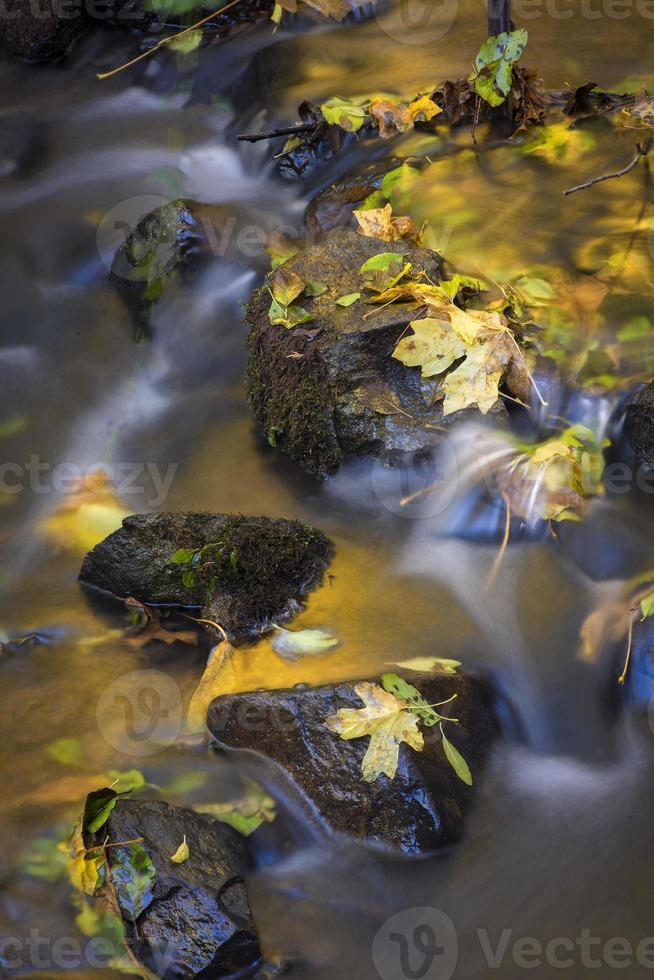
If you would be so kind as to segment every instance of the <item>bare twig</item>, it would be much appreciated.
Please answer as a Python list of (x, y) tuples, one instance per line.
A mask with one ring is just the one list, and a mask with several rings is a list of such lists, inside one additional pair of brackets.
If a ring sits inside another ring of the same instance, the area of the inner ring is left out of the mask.
[(642, 158), (647, 156), (652, 144), (651, 138), (647, 138), (642, 144), (637, 144), (635, 156), (626, 167), (618, 171), (596, 177), (585, 182), (563, 191), (564, 197), (581, 190), (590, 188), (596, 184), (610, 179), (619, 178), (631, 172), (638, 164)]
[(505, 526), (502, 541), (484, 586), (483, 591), (484, 596), (489, 592), (494, 582), (506, 552), (510, 538), (511, 522), (511, 505), (508, 496), (504, 493), (501, 494), (505, 505)]
[(145, 59), (158, 50), (174, 41), (183, 37), (196, 30), (238, 4), (242, 0), (232, 0), (224, 6), (213, 11), (211, 14), (182, 31), (164, 38), (155, 45), (128, 62), (108, 72), (96, 75), (98, 80), (103, 80), (113, 76)]
[(628, 641), (626, 657), (622, 673), (618, 679), (618, 683), (621, 685), (625, 684), (629, 668), (633, 642), (633, 636), (635, 613), (635, 611), (629, 620), (628, 635)]
[(283, 136), (291, 136), (297, 134), (313, 132), (316, 128), (316, 124), (304, 124), (291, 127), (283, 127), (269, 132), (254, 134), (241, 134), (237, 135), (236, 140), (254, 143), (263, 140), (268, 140)]

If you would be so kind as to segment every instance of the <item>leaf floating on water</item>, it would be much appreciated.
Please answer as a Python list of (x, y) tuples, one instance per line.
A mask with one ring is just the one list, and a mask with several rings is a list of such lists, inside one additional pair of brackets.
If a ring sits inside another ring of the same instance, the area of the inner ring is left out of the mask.
[(245, 778), (244, 783), (245, 791), (243, 795), (235, 800), (224, 803), (204, 804), (192, 807), (196, 812), (213, 818), (231, 826), (243, 836), (249, 836), (265, 822), (272, 822), (276, 817), (276, 803), (256, 781)]
[(142, 913), (152, 902), (156, 870), (146, 850), (138, 844), (113, 848), (111, 862), (111, 879), (121, 911), (134, 925)]
[(452, 743), (447, 738), (444, 733), (441, 724), (441, 730), (443, 749), (448, 760), (459, 778), (468, 785), (472, 785), (473, 779), (468, 764), (460, 753)]
[(391, 780), (396, 775), (399, 759), (399, 745), (404, 742), (417, 751), (422, 751), (425, 743), (422, 734), (418, 729), (418, 717), (409, 710), (407, 704), (377, 685), (367, 682), (356, 684), (354, 690), (366, 707), (360, 709), (342, 708), (324, 722), (328, 729), (346, 740), (370, 736), (370, 742), (362, 764), (362, 772), (364, 780), (372, 782), (384, 774)]
[(292, 631), (276, 626), (276, 634), (272, 641), (272, 648), (283, 658), (292, 662), (304, 656), (312, 656), (323, 655), (330, 652), (338, 646), (339, 642), (338, 638), (331, 629), (318, 628)]
[(170, 860), (174, 863), (181, 864), (187, 861), (190, 856), (190, 851), (185, 835), (183, 840), (176, 851), (171, 857)]
[(211, 649), (204, 672), (193, 694), (188, 707), (185, 726), (187, 733), (198, 733), (206, 731), (206, 720), (209, 704), (220, 694), (225, 692), (225, 662), (233, 656), (234, 648), (227, 639)]
[(450, 675), (456, 673), (457, 668), (461, 666), (461, 662), (451, 659), (447, 659), (435, 657), (418, 657), (405, 661), (395, 663), (398, 667), (422, 673), (438, 672)]
[(47, 751), (51, 758), (64, 765), (68, 765), (76, 767), (84, 767), (86, 764), (85, 756), (80, 741), (74, 738), (68, 738), (64, 737), (51, 742), (47, 747)]

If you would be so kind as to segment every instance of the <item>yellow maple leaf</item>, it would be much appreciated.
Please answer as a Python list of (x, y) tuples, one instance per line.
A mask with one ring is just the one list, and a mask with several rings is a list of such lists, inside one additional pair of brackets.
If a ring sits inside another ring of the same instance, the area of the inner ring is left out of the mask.
[(413, 121), (429, 121), (434, 117), (443, 111), (429, 96), (422, 96), (410, 103), (407, 108), (408, 113)]
[(388, 242), (393, 242), (405, 237), (414, 237), (418, 236), (418, 231), (411, 218), (407, 216), (392, 217), (392, 204), (388, 203), (382, 208), (376, 208), (353, 211), (359, 226), (359, 234)]
[(419, 718), (408, 710), (408, 704), (377, 685), (369, 682), (360, 682), (354, 689), (359, 698), (364, 702), (365, 707), (360, 709), (342, 708), (326, 720), (326, 727), (346, 741), (370, 735), (370, 743), (362, 764), (362, 773), (365, 780), (371, 783), (384, 773), (391, 780), (396, 775), (399, 759), (399, 745), (404, 742), (417, 751), (422, 751), (425, 743), (422, 734), (418, 729)]
[(449, 321), (429, 317), (412, 321), (410, 325), (414, 333), (401, 339), (392, 356), (407, 366), (421, 366), (422, 376), (428, 378), (443, 373), (458, 359), (466, 355), (467, 347), (452, 328)]
[(443, 405), (443, 414), (446, 415), (476, 405), (482, 414), (487, 414), (499, 397), (499, 386), (505, 369), (500, 363), (488, 344), (476, 344), (469, 348), (465, 360), (443, 380), (441, 386), (446, 395)]

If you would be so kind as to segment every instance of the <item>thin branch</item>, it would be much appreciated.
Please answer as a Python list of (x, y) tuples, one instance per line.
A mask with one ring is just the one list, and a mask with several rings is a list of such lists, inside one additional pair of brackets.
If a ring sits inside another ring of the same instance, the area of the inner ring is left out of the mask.
[(243, 1), (241, 0), (232, 0), (224, 6), (215, 10), (209, 15), (182, 31), (163, 39), (155, 45), (128, 62), (108, 72), (99, 74), (96, 76), (98, 80), (103, 80), (111, 77), (143, 60), (151, 55), (158, 50), (174, 41), (183, 37), (196, 30), (234, 6)]
[(635, 613), (634, 613), (629, 620), (628, 635), (628, 641), (626, 657), (622, 673), (618, 679), (618, 683), (622, 685), (625, 683), (630, 664), (633, 641), (633, 636)]
[(583, 183), (563, 191), (564, 197), (581, 190), (590, 188), (596, 184), (610, 179), (619, 178), (631, 172), (638, 164), (642, 158), (647, 156), (652, 144), (651, 138), (647, 138), (642, 145), (637, 143), (636, 153), (634, 157), (627, 166), (618, 171), (596, 177), (589, 180)]
[(498, 552), (495, 558), (483, 590), (484, 597), (493, 585), (507, 549), (510, 537), (511, 523), (511, 509), (510, 500), (506, 494), (502, 492), (502, 497), (505, 504), (505, 526), (502, 541)]
[(268, 140), (283, 136), (290, 136), (301, 133), (308, 133), (313, 131), (317, 128), (316, 124), (303, 124), (290, 127), (284, 127), (263, 133), (253, 134), (241, 134), (237, 135), (236, 140), (254, 143), (263, 140)]

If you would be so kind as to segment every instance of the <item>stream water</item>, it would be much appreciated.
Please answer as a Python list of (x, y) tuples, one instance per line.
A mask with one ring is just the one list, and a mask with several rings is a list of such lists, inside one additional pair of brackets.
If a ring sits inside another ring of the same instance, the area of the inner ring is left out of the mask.
[[(3, 640), (37, 633), (39, 641), (6, 648), (0, 659), (0, 758), (3, 771), (0, 930), (19, 941), (23, 964), (10, 975), (119, 976), (114, 970), (58, 958), (51, 948), (63, 936), (84, 942), (66, 880), (55, 875), (48, 856), (70, 826), (83, 797), (113, 770), (139, 769), (171, 799), (184, 804), (216, 797), (222, 775), (216, 759), (175, 741), (175, 715), (156, 752), (136, 747), (105, 722), (103, 699), (130, 672), (160, 671), (168, 698), (188, 699), (202, 672), (208, 647), (134, 647), (124, 638), (125, 611), (90, 601), (75, 581), (84, 552), (118, 523), (121, 510), (209, 510), (297, 517), (322, 527), (337, 544), (331, 574), (295, 622), (299, 626), (332, 626), (343, 642), (332, 655), (289, 663), (265, 640), (239, 650), (225, 689), (248, 690), (373, 676), (396, 661), (429, 656), (456, 658), (488, 679), (497, 692), (504, 729), (460, 847), (432, 858), (405, 858), (308, 830), (282, 859), (253, 871), (250, 887), (264, 948), (271, 957), (299, 959), (292, 975), (306, 980), (499, 977), (609, 975), (626, 965), (632, 978), (654, 972), (652, 785), (652, 732), (644, 710), (630, 707), (617, 685), (615, 649), (589, 662), (577, 656), (580, 624), (589, 611), (617, 595), (617, 581), (651, 566), (654, 527), (649, 493), (611, 492), (560, 539), (510, 544), (491, 593), (482, 594), (498, 541), (478, 526), (473, 536), (456, 486), (447, 510), (430, 502), (403, 510), (397, 500), (427, 483), (420, 471), (393, 475), (374, 464), (351, 465), (327, 483), (315, 482), (266, 444), (251, 422), (243, 390), (245, 351), (240, 307), (269, 260), (257, 232), (303, 235), (303, 209), (314, 192), (360, 163), (404, 152), (432, 160), (411, 190), (413, 217), (429, 220), (445, 256), (462, 271), (504, 281), (544, 264), (564, 269), (575, 290), (581, 274), (611, 261), (621, 274), (606, 330), (654, 313), (645, 170), (565, 199), (561, 190), (593, 174), (619, 169), (633, 156), (636, 134), (599, 120), (583, 130), (556, 129), (537, 153), (520, 144), (475, 151), (468, 130), (441, 137), (408, 137), (401, 146), (358, 145), (303, 185), (280, 182), (265, 144), (237, 144), (236, 132), (291, 124), (298, 102), (381, 90), (409, 94), (438, 79), (465, 75), (485, 32), (480, 5), (467, 1), (437, 9), (420, 44), (398, 6), (358, 25), (312, 26), (274, 34), (266, 23), (200, 52), (198, 63), (160, 55), (101, 84), (94, 76), (135, 53), (131, 36), (99, 28), (60, 66), (30, 66), (0, 59), (0, 273), (2, 282), (0, 564)], [(120, 223), (179, 195), (205, 203), (227, 231), (214, 260), (191, 289), (168, 292), (157, 309), (152, 342), (135, 343), (129, 316), (107, 280), (107, 261), (121, 237)], [(528, 58), (553, 87), (595, 80), (608, 90), (653, 85), (651, 20), (627, 4), (625, 17), (569, 3), (570, 20), (530, 3)], [(111, 469), (117, 493), (67, 503), (66, 491), (100, 465)], [(424, 907), (440, 941), (438, 956), (413, 936)], [(279, 840), (298, 818), (292, 799), (280, 793)], [(602, 411), (583, 397), (567, 410), (600, 426)], [(408, 972), (391, 967), (398, 933), (409, 944)], [(33, 929), (48, 943), (41, 961), (25, 945)]]

